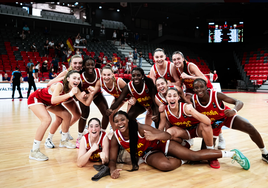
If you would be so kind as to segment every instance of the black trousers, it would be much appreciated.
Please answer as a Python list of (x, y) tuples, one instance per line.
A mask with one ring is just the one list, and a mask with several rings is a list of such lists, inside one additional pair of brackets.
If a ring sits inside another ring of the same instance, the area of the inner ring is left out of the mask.
[(19, 95), (19, 98), (23, 98), (21, 91), (20, 84), (20, 82), (13, 82), (12, 91), (12, 99), (14, 99), (15, 90), (16, 86), (19, 93), (20, 97)]
[(37, 90), (34, 80), (32, 79), (33, 80), (28, 80), (28, 86), (27, 99), (29, 97), (31, 90), (32, 86), (33, 87), (35, 92)]

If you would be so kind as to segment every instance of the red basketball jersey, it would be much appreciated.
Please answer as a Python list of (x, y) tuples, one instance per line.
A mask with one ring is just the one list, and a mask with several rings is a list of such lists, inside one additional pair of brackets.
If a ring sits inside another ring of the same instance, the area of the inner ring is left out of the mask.
[[(101, 160), (100, 158), (100, 154), (98, 153), (102, 152), (103, 144), (103, 140), (106, 136), (106, 132), (101, 130), (100, 135), (100, 137), (97, 143), (99, 145), (99, 149), (98, 149), (92, 153), (91, 157), (88, 159), (93, 162), (97, 162)], [(86, 150), (88, 151), (91, 147), (92, 145), (90, 141), (90, 134), (88, 133), (84, 135), (86, 143)]]
[(190, 115), (187, 115), (184, 110), (186, 103), (179, 102), (179, 115), (178, 117), (174, 115), (171, 111), (168, 104), (165, 109), (165, 111), (166, 117), (169, 122), (174, 126), (179, 126), (181, 128), (185, 129), (189, 129), (193, 126), (199, 123), (199, 121), (194, 118)]
[(149, 94), (149, 90), (146, 84), (144, 83), (142, 91), (139, 94), (134, 87), (133, 82), (134, 81), (132, 81), (128, 83), (129, 90), (131, 93), (136, 99), (143, 107), (147, 108), (151, 106), (153, 102), (151, 96)]
[[(81, 84), (82, 82), (81, 87), (82, 91), (88, 92), (87, 88), (90, 86), (95, 87), (95, 86), (97, 82), (101, 77), (100, 69), (96, 68), (94, 69), (95, 73), (96, 76), (94, 81), (92, 82), (87, 81), (83, 71), (82, 75), (81, 73)], [(101, 89), (98, 91), (101, 92)]]
[[(137, 132), (138, 136), (137, 149), (137, 156), (141, 157), (147, 153), (148, 152), (152, 150), (160, 150), (158, 149), (164, 150), (162, 146), (162, 143), (166, 143), (168, 141), (162, 141), (156, 140), (152, 141), (148, 141)], [(115, 136), (119, 144), (130, 153), (130, 149), (129, 140), (125, 140), (121, 134), (121, 132), (117, 129), (114, 133)]]
[(154, 71), (155, 75), (156, 80), (158, 77), (164, 77), (167, 81), (174, 82), (175, 82), (174, 78), (172, 77), (171, 68), (171, 62), (167, 61), (167, 63), (165, 71), (163, 75), (160, 75), (160, 74), (156, 65), (155, 63), (153, 66)]
[(224, 105), (222, 101), (220, 105), (218, 102), (217, 95), (217, 91), (211, 90), (209, 90), (209, 94), (210, 96), (208, 104), (205, 105), (205, 106), (200, 103), (199, 100), (198, 96), (195, 93), (192, 97), (193, 101), (193, 105), (197, 111), (209, 117), (212, 123), (215, 122), (215, 121), (226, 117), (224, 113), (225, 110), (230, 108)]

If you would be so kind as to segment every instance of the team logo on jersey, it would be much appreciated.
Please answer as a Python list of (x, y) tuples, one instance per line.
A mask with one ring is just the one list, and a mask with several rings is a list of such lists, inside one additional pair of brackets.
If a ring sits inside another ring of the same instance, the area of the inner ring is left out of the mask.
[(184, 118), (186, 118), (188, 117), (184, 114), (182, 114)]
[(145, 89), (145, 91), (148, 95), (149, 92), (149, 89), (147, 89), (149, 88)]
[(167, 76), (170, 77), (170, 75), (167, 71)]
[(212, 104), (214, 108), (216, 108), (216, 104), (213, 102)]

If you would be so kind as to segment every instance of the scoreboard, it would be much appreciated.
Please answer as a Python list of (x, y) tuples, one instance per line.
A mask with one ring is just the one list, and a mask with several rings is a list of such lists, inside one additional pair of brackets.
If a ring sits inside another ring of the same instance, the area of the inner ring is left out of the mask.
[(237, 42), (243, 42), (243, 31), (244, 23), (242, 22), (235, 22), (229, 23), (226, 21), (224, 22), (218, 22), (220, 23), (210, 22), (208, 24), (208, 42), (211, 43), (218, 43)]

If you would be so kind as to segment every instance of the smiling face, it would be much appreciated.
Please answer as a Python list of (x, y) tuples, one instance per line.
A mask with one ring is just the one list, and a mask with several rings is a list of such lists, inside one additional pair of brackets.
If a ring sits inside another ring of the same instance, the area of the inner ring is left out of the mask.
[(80, 83), (81, 81), (80, 74), (78, 73), (74, 73), (72, 74), (68, 77), (67, 78), (68, 83), (69, 81), (69, 88), (77, 87)]
[(112, 71), (113, 70), (107, 69), (103, 69), (102, 72), (102, 77), (105, 83), (107, 84), (113, 81), (112, 78), (113, 80), (114, 75)]
[(83, 59), (81, 58), (73, 58), (71, 64), (70, 64), (73, 70), (79, 71), (83, 68), (82, 67), (83, 62), (82, 64)]
[(144, 83), (142, 81), (144, 77), (141, 73), (141, 72), (137, 70), (133, 70), (135, 71), (132, 71), (132, 80), (134, 84), (134, 85), (138, 85)]
[(121, 114), (116, 114), (118, 115), (114, 116), (114, 121), (113, 119), (116, 129), (117, 129), (121, 132), (123, 133), (124, 132), (128, 129), (128, 123), (129, 121), (125, 115)]
[(157, 63), (159, 65), (163, 65), (165, 61), (166, 57), (166, 56), (163, 51), (157, 51), (154, 53), (154, 57), (155, 63)]
[(207, 87), (204, 81), (198, 80), (199, 81), (195, 81), (193, 85), (193, 90), (195, 94), (198, 94), (196, 95), (200, 98), (202, 98), (207, 95)]
[(184, 59), (181, 54), (175, 54), (172, 56), (172, 60), (174, 64), (177, 68), (180, 68), (183, 64)]
[(100, 135), (101, 127), (98, 121), (93, 119), (93, 120), (90, 121), (92, 122), (89, 122), (88, 130), (91, 137), (96, 137)]
[(95, 66), (95, 62), (94, 61), (89, 59), (89, 60), (86, 61), (84, 66), (85, 70), (85, 72), (87, 72), (89, 74), (93, 74), (94, 72)]
[(166, 99), (171, 109), (173, 109), (177, 107), (179, 98), (178, 92), (175, 90), (171, 89), (167, 91)]
[(166, 81), (163, 79), (161, 78), (156, 80), (156, 84), (155, 84), (157, 88), (157, 91), (161, 93), (161, 94), (165, 94), (166, 93), (168, 88), (167, 85)]

